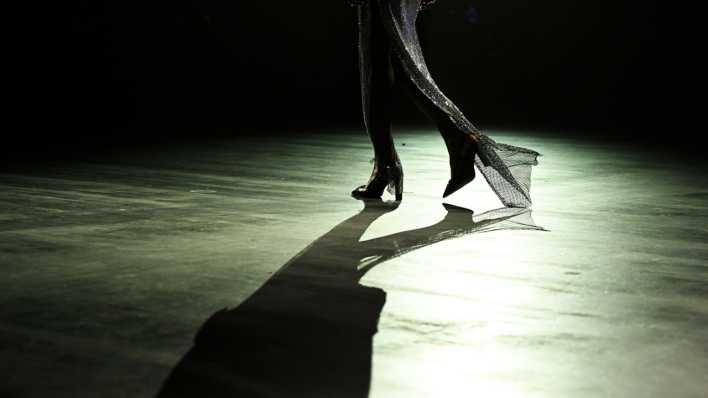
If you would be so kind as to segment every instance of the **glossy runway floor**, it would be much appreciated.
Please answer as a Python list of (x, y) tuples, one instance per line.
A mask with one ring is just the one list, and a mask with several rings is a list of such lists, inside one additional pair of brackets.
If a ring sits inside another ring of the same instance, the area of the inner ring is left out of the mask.
[(441, 197), (448, 175), (444, 146), (438, 135), (429, 131), (410, 131), (396, 135), (406, 175), (403, 203), (356, 202), (347, 193), (369, 176), (371, 151), (365, 134), (348, 132), (253, 138), (171, 148), (0, 174), (0, 397), (252, 397), (705, 397), (708, 390), (708, 188), (705, 162), (620, 146), (498, 131), (490, 134), (499, 141), (534, 148), (545, 154), (533, 172), (533, 211), (502, 209), (481, 178), (448, 199), (446, 208)]

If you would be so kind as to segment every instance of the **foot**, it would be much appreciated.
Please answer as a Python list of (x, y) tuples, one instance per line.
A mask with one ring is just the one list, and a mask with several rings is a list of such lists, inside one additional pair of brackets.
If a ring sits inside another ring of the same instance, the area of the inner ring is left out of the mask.
[(450, 142), (449, 149), (451, 149), (450, 156), (450, 161), (451, 177), (443, 194), (443, 198), (447, 197), (472, 181), (475, 177), (474, 161), (477, 150), (478, 137), (474, 133), (464, 134), (454, 138), (454, 142)]
[(397, 201), (402, 200), (402, 181), (403, 177), (402, 168), (400, 162), (390, 166), (376, 166), (373, 171), (368, 183), (358, 187), (351, 192), (352, 197), (359, 199), (375, 199), (382, 197), (384, 189), (388, 188), (389, 192), (395, 196)]

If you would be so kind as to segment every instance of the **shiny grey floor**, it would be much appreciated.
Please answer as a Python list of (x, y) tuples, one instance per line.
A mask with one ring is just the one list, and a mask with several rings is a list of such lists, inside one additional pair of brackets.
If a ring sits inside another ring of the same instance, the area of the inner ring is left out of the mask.
[[(256, 391), (265, 396), (293, 396), (282, 390), (296, 379), (307, 383), (303, 395), (384, 397), (705, 397), (708, 390), (708, 184), (705, 161), (614, 145), (501, 131), (490, 134), (499, 141), (534, 148), (545, 154), (533, 173), (533, 212), (504, 212), (481, 178), (454, 195), (446, 202), (475, 211), (443, 207), (441, 196), (448, 174), (443, 142), (431, 131), (409, 131), (396, 135), (406, 175), (402, 205), (360, 203), (347, 193), (369, 176), (370, 147), (363, 133), (337, 132), (282, 137), (266, 136), (155, 150), (96, 161), (51, 165), (43, 170), (0, 173), (0, 397), (149, 397), (179, 392), (192, 396), (229, 396), (233, 391)], [(346, 370), (332, 376), (311, 374), (339, 368)], [(262, 368), (259, 374), (248, 373), (249, 361)], [(243, 363), (233, 364), (247, 350)]]

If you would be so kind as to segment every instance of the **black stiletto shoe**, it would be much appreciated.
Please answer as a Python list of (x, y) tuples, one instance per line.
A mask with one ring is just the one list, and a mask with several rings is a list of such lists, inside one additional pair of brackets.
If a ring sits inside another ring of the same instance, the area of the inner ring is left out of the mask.
[(385, 188), (391, 194), (395, 196), (395, 201), (401, 201), (403, 192), (403, 171), (400, 163), (397, 163), (393, 166), (387, 166), (382, 170), (375, 170), (368, 183), (357, 188), (351, 192), (352, 197), (359, 199), (370, 199), (381, 198)]
[(455, 156), (450, 156), (451, 177), (443, 194), (443, 199), (465, 186), (475, 178), (475, 171), (474, 166), (475, 156), (477, 152), (477, 137), (473, 134), (467, 134), (462, 138), (463, 142), (458, 145), (459, 150)]

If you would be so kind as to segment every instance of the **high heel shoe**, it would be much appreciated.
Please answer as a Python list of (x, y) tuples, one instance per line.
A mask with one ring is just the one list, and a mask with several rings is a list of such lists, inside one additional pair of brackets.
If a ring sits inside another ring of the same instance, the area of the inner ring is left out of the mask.
[(463, 142), (457, 144), (455, 147), (459, 148), (456, 154), (450, 156), (450, 161), (451, 177), (443, 194), (443, 198), (447, 197), (472, 181), (475, 177), (474, 163), (477, 152), (477, 136), (473, 133), (469, 133), (462, 137)]
[(395, 196), (395, 201), (401, 201), (403, 192), (403, 173), (401, 163), (397, 163), (392, 166), (385, 166), (383, 170), (375, 169), (368, 183), (357, 188), (351, 192), (351, 196), (358, 199), (368, 199), (381, 198), (385, 188), (391, 194)]

